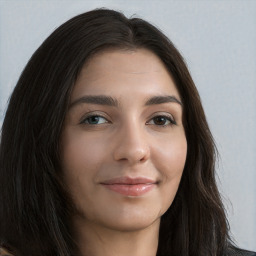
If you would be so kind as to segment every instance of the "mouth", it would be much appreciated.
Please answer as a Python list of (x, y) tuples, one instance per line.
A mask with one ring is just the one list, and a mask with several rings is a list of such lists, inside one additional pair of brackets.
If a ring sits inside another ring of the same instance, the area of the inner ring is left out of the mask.
[(126, 196), (141, 196), (152, 190), (159, 183), (156, 181), (148, 178), (140, 177), (133, 178), (127, 177), (118, 177), (120, 178), (116, 178), (105, 181), (101, 183), (100, 184), (104, 186), (106, 188), (110, 190)]

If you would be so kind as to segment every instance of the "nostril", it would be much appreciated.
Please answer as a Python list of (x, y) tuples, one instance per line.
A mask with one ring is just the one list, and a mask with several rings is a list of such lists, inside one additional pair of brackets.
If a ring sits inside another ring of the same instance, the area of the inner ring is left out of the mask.
[(133, 127), (128, 131), (126, 131), (125, 136), (124, 136), (118, 140), (116, 138), (116, 144), (113, 145), (113, 156), (115, 161), (126, 161), (130, 163), (130, 164), (141, 163), (145, 162), (149, 157), (150, 153), (149, 146), (146, 139), (138, 132), (134, 133), (134, 127)]
[(122, 162), (126, 161), (132, 163), (130, 164), (138, 163), (142, 163), (146, 161), (149, 157), (149, 150), (140, 150), (123, 148), (119, 148), (119, 149), (115, 151), (114, 157), (116, 161), (122, 161)]
[(143, 157), (138, 161), (143, 162), (146, 160), (146, 157)]

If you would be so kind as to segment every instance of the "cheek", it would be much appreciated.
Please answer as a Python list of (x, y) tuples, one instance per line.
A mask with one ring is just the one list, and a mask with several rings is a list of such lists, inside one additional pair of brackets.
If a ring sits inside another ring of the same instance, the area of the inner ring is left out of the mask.
[(101, 163), (101, 159), (105, 157), (107, 151), (105, 149), (102, 142), (100, 143), (91, 136), (86, 135), (73, 132), (69, 132), (68, 130), (63, 133), (62, 142), (62, 164), (63, 170), (72, 174), (81, 174), (85, 175), (85, 170), (87, 174), (92, 172), (88, 171), (92, 169), (97, 170), (97, 166)]
[(161, 183), (159, 187), (161, 195), (162, 210), (162, 214), (169, 208), (173, 201), (178, 189), (182, 175), (185, 164), (187, 152), (187, 144), (186, 140), (185, 135), (181, 136), (176, 136), (168, 140), (162, 141), (161, 146), (159, 143), (153, 152), (152, 159), (154, 162), (154, 164), (161, 176)]
[(107, 156), (107, 151), (103, 145), (105, 144), (100, 142), (91, 135), (67, 129), (63, 133), (61, 144), (62, 151), (61, 154), (61, 159), (63, 175), (64, 180), (70, 192), (74, 198), (79, 205), (81, 198), (85, 199), (94, 192), (94, 185), (97, 179), (98, 173), (100, 172), (102, 164)]
[(92, 134), (87, 134), (76, 131), (66, 128), (62, 134), (61, 143), (61, 162), (63, 174), (63, 178), (66, 185), (69, 191), (70, 195), (73, 199), (75, 203), (76, 210), (83, 215), (86, 211), (88, 215), (88, 210), (84, 210), (84, 205), (90, 205), (90, 212), (93, 212), (89, 215), (93, 215), (94, 203), (92, 195), (97, 194), (97, 186), (95, 186), (99, 173), (103, 165), (105, 159), (108, 158), (106, 148), (104, 147), (105, 143), (101, 140), (101, 144)]
[(155, 166), (157, 166), (159, 171), (161, 172), (161, 174), (167, 178), (171, 178), (177, 176), (181, 176), (181, 175), (183, 171), (186, 159), (187, 151), (187, 143), (186, 138), (184, 133), (180, 133), (182, 134), (177, 134), (168, 138), (164, 139), (166, 140), (159, 141), (156, 147), (154, 147), (153, 154), (153, 161), (155, 161)]

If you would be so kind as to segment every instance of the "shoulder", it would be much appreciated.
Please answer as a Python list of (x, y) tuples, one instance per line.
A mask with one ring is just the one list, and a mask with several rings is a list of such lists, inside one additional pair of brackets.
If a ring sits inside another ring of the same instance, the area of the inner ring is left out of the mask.
[(14, 255), (10, 253), (5, 249), (1, 247), (0, 248), (0, 256), (14, 256)]
[(256, 252), (246, 251), (244, 251), (243, 254), (243, 256), (256, 256)]
[(233, 247), (231, 248), (230, 248), (228, 252), (225, 256), (256, 256), (256, 252), (249, 251), (240, 249), (238, 248)]

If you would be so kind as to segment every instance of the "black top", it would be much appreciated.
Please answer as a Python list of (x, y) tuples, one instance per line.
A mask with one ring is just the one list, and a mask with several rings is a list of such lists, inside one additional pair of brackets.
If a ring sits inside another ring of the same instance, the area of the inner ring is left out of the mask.
[(256, 253), (251, 251), (244, 250), (237, 248), (232, 247), (231, 249), (230, 247), (228, 254), (225, 256), (256, 256)]

